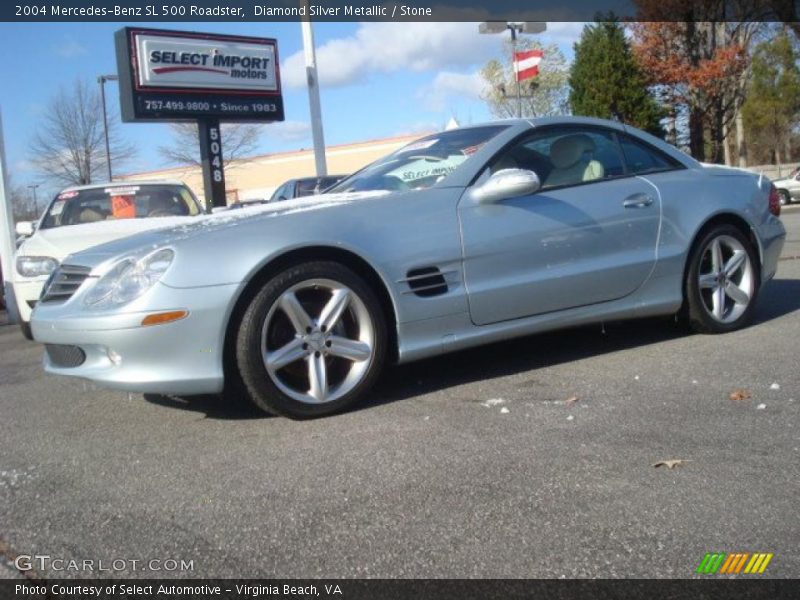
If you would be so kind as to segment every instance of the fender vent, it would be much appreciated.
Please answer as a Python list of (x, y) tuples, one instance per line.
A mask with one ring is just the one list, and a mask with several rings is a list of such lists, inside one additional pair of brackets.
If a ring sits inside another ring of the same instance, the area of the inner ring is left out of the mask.
[(421, 297), (430, 297), (446, 293), (448, 289), (446, 281), (440, 270), (436, 267), (413, 268), (407, 272), (406, 281), (414, 294)]

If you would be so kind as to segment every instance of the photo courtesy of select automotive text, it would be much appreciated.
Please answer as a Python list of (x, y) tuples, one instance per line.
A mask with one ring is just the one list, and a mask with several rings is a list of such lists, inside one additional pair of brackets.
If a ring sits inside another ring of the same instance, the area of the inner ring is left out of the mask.
[(342, 599), (789, 600), (800, 585), (800, 0), (290, 0), (15, 0), (0, 9), (0, 600)]

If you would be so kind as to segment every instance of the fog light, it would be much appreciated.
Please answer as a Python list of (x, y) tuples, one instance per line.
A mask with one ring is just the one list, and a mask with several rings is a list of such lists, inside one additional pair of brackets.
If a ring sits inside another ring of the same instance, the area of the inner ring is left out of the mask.
[(185, 318), (189, 313), (185, 310), (179, 310), (175, 311), (170, 311), (159, 313), (155, 313), (144, 317), (141, 323), (142, 326), (148, 326), (169, 323)]
[(116, 365), (120, 365), (122, 360), (122, 357), (115, 351), (109, 348), (108, 350), (107, 348), (107, 355), (111, 362), (115, 364)]

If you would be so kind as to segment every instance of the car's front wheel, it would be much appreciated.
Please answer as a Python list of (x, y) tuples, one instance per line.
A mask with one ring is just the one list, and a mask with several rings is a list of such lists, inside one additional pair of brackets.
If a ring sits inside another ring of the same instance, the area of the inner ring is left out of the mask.
[(752, 320), (760, 284), (760, 266), (754, 246), (739, 229), (730, 225), (721, 225), (711, 229), (695, 244), (689, 260), (685, 284), (686, 296), (686, 310), (690, 326), (696, 331), (704, 333), (722, 333), (735, 330), (745, 326)]
[(291, 267), (274, 277), (256, 294), (243, 316), (237, 335), (236, 354), (237, 367), (254, 404), (264, 411), (294, 418), (323, 416), (343, 410), (363, 398), (377, 379), (384, 363), (387, 347), (386, 321), (375, 293), (361, 277), (345, 266), (332, 262), (308, 262)]
[(792, 201), (790, 193), (786, 190), (782, 189), (778, 191), (781, 205), (786, 205), (791, 204)]

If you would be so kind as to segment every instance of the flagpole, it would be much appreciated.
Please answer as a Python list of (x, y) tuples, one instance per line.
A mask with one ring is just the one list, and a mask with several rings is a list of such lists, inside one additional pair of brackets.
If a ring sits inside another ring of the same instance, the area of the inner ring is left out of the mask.
[(522, 118), (522, 106), (521, 87), (517, 63), (516, 60), (516, 55), (517, 37), (516, 24), (509, 24), (509, 28), (511, 32), (512, 58), (511, 62), (516, 84), (517, 104), (517, 114), (518, 118)]

